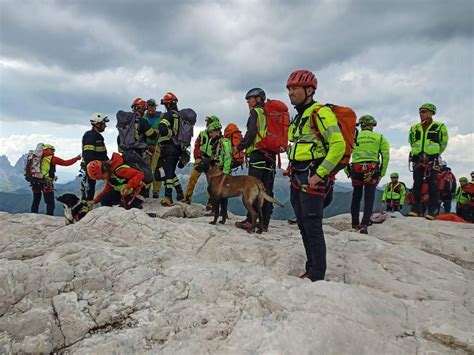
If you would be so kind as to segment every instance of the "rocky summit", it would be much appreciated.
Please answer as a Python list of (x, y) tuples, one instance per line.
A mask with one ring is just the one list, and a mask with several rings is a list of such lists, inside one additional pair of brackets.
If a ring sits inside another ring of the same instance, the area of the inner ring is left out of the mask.
[(262, 235), (247, 233), (232, 226), (240, 217), (232, 216), (226, 225), (211, 226), (202, 206), (180, 204), (166, 209), (153, 202), (146, 205), (144, 210), (125, 210), (118, 208), (96, 208), (77, 224), (66, 226), (63, 218), (40, 215), (0, 213), (0, 353), (135, 354), (139, 353), (188, 354), (463, 354), (474, 352), (474, 263), (473, 244), (474, 226), (413, 218), (393, 218), (370, 228), (368, 236), (351, 232), (349, 216), (343, 215), (323, 220), (329, 257), (327, 280), (314, 283), (296, 277), (304, 271), (305, 254), (298, 228), (283, 221), (272, 221), (269, 232)]

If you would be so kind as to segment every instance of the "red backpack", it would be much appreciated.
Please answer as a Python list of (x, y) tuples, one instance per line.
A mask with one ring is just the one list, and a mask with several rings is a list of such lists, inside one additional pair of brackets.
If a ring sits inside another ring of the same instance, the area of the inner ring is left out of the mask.
[(285, 152), (288, 146), (288, 130), (290, 122), (290, 118), (288, 108), (282, 101), (276, 100), (267, 100), (264, 106), (264, 112), (266, 117), (267, 131), (264, 137), (260, 136), (261, 140), (256, 144), (256, 148), (259, 149), (265, 150), (278, 155), (278, 166), (281, 167), (280, 158), (280, 153)]
[(329, 107), (335, 115), (337, 119), (338, 125), (343, 136), (346, 144), (345, 152), (339, 163), (333, 171), (334, 174), (349, 164), (352, 151), (355, 145), (356, 131), (356, 124), (357, 118), (355, 112), (351, 108), (330, 104), (321, 106), (313, 112), (311, 126), (313, 133), (317, 136), (324, 142), (324, 139), (320, 133), (316, 122), (319, 110), (324, 107)]
[[(226, 127), (224, 131), (224, 137), (230, 140), (232, 147), (232, 148), (238, 146), (242, 139), (242, 134), (237, 125), (233, 123), (229, 123)], [(245, 156), (243, 151), (237, 152), (232, 151), (232, 156), (233, 162), (237, 165), (242, 165), (244, 162), (244, 158)]]
[(438, 188), (440, 192), (445, 194), (454, 193), (453, 189), (455, 186), (455, 181), (456, 181), (455, 177), (450, 170), (444, 170), (437, 176), (438, 184)]

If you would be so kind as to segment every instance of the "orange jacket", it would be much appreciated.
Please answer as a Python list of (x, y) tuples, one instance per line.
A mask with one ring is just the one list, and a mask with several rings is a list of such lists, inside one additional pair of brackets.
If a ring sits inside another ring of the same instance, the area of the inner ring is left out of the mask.
[[(129, 167), (123, 167), (117, 170), (120, 166), (124, 165), (124, 161), (121, 155), (117, 153), (113, 153), (110, 160), (111, 164), (111, 176), (114, 175), (119, 178), (125, 179), (126, 181), (125, 188), (128, 190), (133, 190), (133, 194), (138, 194), (141, 190), (143, 183), (144, 173), (136, 169)], [(98, 203), (106, 192), (110, 191), (115, 188), (110, 182), (110, 176), (106, 183), (104, 189), (94, 198), (94, 202)]]

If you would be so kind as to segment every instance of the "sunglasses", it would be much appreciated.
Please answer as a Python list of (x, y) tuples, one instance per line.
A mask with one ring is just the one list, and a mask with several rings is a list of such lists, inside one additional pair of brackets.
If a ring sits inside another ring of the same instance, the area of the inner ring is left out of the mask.
[(422, 109), (418, 111), (420, 112), (418, 113), (425, 113), (430, 112), (430, 111), (426, 109)]

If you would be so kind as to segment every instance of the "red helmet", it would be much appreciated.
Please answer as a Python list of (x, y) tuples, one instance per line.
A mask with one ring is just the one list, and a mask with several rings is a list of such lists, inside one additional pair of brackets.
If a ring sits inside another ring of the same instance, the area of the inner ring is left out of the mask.
[(163, 97), (161, 100), (161, 104), (166, 105), (172, 103), (177, 103), (178, 101), (178, 97), (177, 99), (176, 95), (171, 92), (167, 92)]
[(312, 72), (305, 70), (297, 70), (290, 74), (290, 75), (287, 81), (287, 88), (296, 86), (307, 87), (313, 87), (316, 91), (317, 87), (317, 80), (315, 76)]
[(138, 106), (139, 107), (144, 111), (146, 110), (147, 106), (147, 105), (146, 101), (141, 98), (137, 98), (132, 102), (131, 106), (132, 110), (133, 108)]
[(102, 161), (96, 160), (92, 161), (87, 164), (87, 173), (90, 178), (94, 180), (99, 180), (103, 179), (102, 165)]

